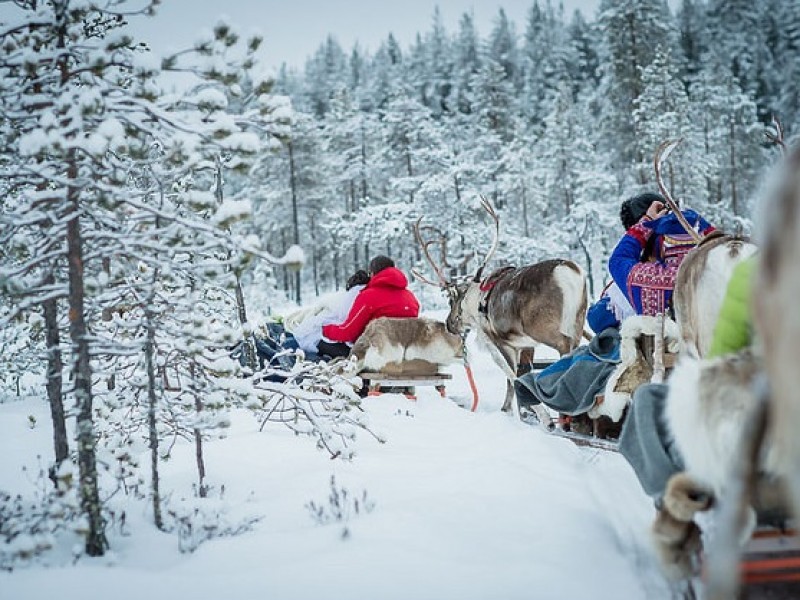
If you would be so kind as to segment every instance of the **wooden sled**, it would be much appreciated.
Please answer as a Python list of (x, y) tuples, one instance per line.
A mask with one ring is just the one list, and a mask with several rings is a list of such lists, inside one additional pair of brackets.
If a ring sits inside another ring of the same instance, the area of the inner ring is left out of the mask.
[[(667, 351), (664, 334), (662, 317), (654, 317), (660, 320), (660, 331), (651, 334), (643, 333), (636, 338), (635, 347), (637, 358), (630, 366), (629, 371), (618, 378), (618, 389), (632, 394), (637, 387), (645, 383), (662, 383), (677, 361), (677, 354)], [(605, 450), (617, 450), (617, 442), (628, 411), (626, 408), (617, 422), (605, 416), (592, 417), (587, 413), (575, 416), (559, 414), (558, 421), (557, 435), (570, 439), (579, 445), (588, 446)], [(606, 398), (600, 393), (595, 399), (595, 407), (601, 405)]]
[(358, 374), (364, 381), (368, 389), (367, 396), (377, 396), (395, 388), (402, 388), (405, 396), (411, 400), (416, 400), (416, 386), (434, 386), (442, 397), (446, 397), (446, 382), (452, 378), (451, 374), (438, 372), (423, 374), (417, 374), (405, 372), (401, 373), (384, 373), (367, 371)]

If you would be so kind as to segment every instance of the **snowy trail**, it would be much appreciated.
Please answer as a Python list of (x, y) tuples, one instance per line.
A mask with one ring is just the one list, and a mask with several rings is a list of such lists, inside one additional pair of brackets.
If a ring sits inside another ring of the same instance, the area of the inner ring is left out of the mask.
[[(357, 457), (351, 462), (332, 461), (309, 441), (276, 426), (261, 433), (250, 414), (235, 413), (229, 437), (207, 445), (207, 469), (213, 483), (226, 485), (224, 503), (234, 515), (256, 514), (264, 517), (250, 534), (207, 542), (193, 554), (178, 554), (176, 536), (157, 532), (148, 522), (147, 503), (125, 500), (131, 535), (124, 538), (112, 532), (113, 559), (81, 560), (76, 567), (26, 569), (0, 575), (1, 599), (97, 598), (165, 600), (174, 598), (383, 599), (595, 599), (611, 589), (616, 599), (669, 598), (669, 592), (647, 547), (647, 531), (653, 510), (624, 459), (617, 454), (581, 448), (499, 413), (505, 384), (499, 370), (482, 354), (474, 364), (483, 403), (474, 414), (440, 398), (433, 389), (419, 387), (416, 404), (392, 393), (364, 401), (373, 428), (389, 440), (383, 445), (362, 433), (356, 443)], [(19, 465), (32, 459), (31, 444), (46, 455), (49, 449), (46, 403), (31, 401), (0, 404), (0, 450), (7, 458), (0, 469), (0, 488), (20, 489)], [(316, 525), (305, 506), (310, 500), (326, 505), (331, 475), (353, 495), (366, 490), (376, 508), (348, 522), (349, 538), (342, 539), (342, 524)], [(161, 473), (164, 484), (185, 494), (194, 480), (191, 446), (179, 446)], [(463, 369), (454, 365), (451, 395), (469, 396)], [(34, 412), (41, 424), (32, 430), (20, 425)]]

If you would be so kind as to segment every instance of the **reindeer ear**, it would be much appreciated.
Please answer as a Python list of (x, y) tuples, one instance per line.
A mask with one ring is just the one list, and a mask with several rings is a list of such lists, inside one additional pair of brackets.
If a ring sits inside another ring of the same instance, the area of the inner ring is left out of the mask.
[(474, 283), (480, 283), (482, 276), (483, 268), (485, 267), (481, 266), (476, 273), (473, 279)]

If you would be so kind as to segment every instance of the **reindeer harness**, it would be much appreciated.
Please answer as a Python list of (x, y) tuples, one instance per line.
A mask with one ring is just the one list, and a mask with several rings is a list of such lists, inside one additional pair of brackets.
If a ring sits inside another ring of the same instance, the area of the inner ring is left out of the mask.
[(516, 268), (512, 266), (505, 266), (494, 271), (480, 283), (479, 289), (481, 293), (481, 297), (478, 306), (478, 310), (481, 314), (486, 315), (488, 310), (488, 304), (491, 293), (498, 282), (507, 274)]

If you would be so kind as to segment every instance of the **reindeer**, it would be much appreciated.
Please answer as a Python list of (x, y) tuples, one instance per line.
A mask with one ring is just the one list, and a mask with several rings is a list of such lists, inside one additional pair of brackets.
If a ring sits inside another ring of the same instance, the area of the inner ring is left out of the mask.
[[(665, 505), (682, 506), (684, 515), (678, 520), (689, 523), (695, 511), (704, 509), (702, 498), (714, 497), (720, 502), (710, 546), (706, 549), (707, 597), (713, 600), (737, 597), (740, 547), (755, 526), (754, 506), (764, 508), (765, 498), (770, 510), (788, 509), (796, 519), (800, 513), (800, 442), (796, 433), (800, 425), (800, 374), (794, 352), (800, 335), (800, 312), (796, 309), (800, 288), (800, 146), (789, 155), (777, 184), (765, 200), (762, 252), (759, 257), (753, 293), (753, 314), (760, 345), (735, 354), (702, 361), (684, 357), (673, 373), (665, 414), (673, 439), (682, 453), (687, 471), (673, 477), (665, 495)], [(669, 559), (684, 566), (679, 572), (687, 576), (685, 532), (678, 531), (682, 540), (673, 543)], [(783, 147), (782, 136), (776, 140)]]
[[(584, 273), (578, 265), (568, 260), (556, 259), (518, 268), (506, 267), (496, 270), (486, 278), (482, 278), (484, 270), (496, 252), (499, 241), (499, 217), (486, 198), (481, 197), (481, 205), (494, 222), (492, 245), (474, 276), (466, 282), (456, 282), (448, 279), (433, 259), (429, 250), (430, 245), (439, 241), (425, 241), (420, 230), (421, 216), (414, 227), (415, 237), (439, 282), (433, 282), (413, 269), (414, 276), (424, 283), (440, 287), (446, 292), (450, 307), (446, 323), (448, 331), (463, 337), (469, 329), (475, 329), (494, 360), (507, 377), (507, 391), (502, 409), (505, 413), (513, 409), (518, 414), (513, 385), (516, 378), (520, 354), (523, 349), (545, 344), (555, 349), (562, 355), (577, 347), (582, 335), (587, 305), (587, 293)], [(535, 405), (536, 414), (544, 427), (552, 428), (551, 417), (543, 405)]]
[(715, 231), (703, 238), (686, 221), (662, 179), (662, 165), (681, 140), (663, 142), (656, 151), (654, 162), (657, 184), (667, 204), (698, 245), (685, 256), (676, 274), (673, 293), (673, 304), (676, 322), (680, 328), (683, 345), (681, 351), (695, 357), (703, 357), (707, 352), (711, 342), (714, 327), (728, 281), (736, 264), (746, 259), (756, 251), (756, 246), (743, 237)]
[(681, 264), (676, 275), (673, 297), (673, 303), (676, 321), (680, 329), (683, 343), (682, 351), (696, 357), (703, 357), (708, 352), (713, 335), (713, 331), (727, 284), (736, 265), (750, 256), (756, 251), (756, 246), (745, 239), (737, 236), (713, 232), (701, 241), (695, 249), (689, 252)]

